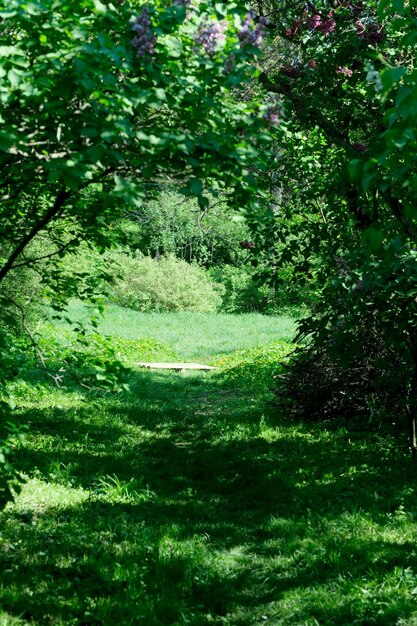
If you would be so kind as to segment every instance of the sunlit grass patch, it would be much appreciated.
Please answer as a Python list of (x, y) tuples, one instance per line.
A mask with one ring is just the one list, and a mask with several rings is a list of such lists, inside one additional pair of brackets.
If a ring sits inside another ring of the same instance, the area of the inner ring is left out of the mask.
[[(244, 314), (211, 314), (187, 312), (173, 313), (142, 313), (110, 304), (105, 310), (103, 318), (98, 327), (100, 333), (132, 340), (147, 339), (157, 340), (163, 344), (171, 347), (179, 360), (200, 360), (210, 362), (223, 355), (227, 355), (239, 349), (269, 344), (282, 339), (290, 341), (295, 333), (295, 318), (290, 316), (268, 316), (256, 313)], [(87, 309), (77, 302), (73, 302), (68, 313), (73, 320), (88, 320)]]
[(260, 392), (266, 386), (271, 386), (273, 380), (273, 376), (282, 369), (282, 364), (296, 347), (287, 341), (277, 341), (271, 344), (258, 346), (251, 348), (238, 350), (227, 356), (225, 356), (216, 361), (215, 365), (221, 369), (222, 377), (223, 381), (227, 384), (236, 384), (246, 387), (255, 385)]
[(17, 617), (14, 617), (6, 613), (4, 613), (0, 608), (0, 626), (28, 626), (28, 622), (24, 621), (24, 620)]
[(21, 492), (17, 497), (14, 505), (7, 505), (18, 513), (28, 513), (32, 515), (40, 514), (51, 508), (64, 508), (81, 504), (89, 498), (89, 492), (81, 488), (73, 488), (65, 486), (61, 484), (32, 478), (25, 481)]
[(142, 478), (131, 478), (128, 480), (122, 480), (115, 474), (109, 476), (105, 476), (98, 479), (95, 496), (109, 502), (128, 503), (136, 504), (151, 501), (155, 498), (156, 494), (149, 489), (149, 487), (144, 485)]

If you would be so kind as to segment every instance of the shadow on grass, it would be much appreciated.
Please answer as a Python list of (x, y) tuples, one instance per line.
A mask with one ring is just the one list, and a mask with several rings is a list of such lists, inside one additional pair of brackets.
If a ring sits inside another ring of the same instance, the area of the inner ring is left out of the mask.
[[(248, 624), (393, 625), (414, 615), (417, 583), (415, 463), (390, 438), (341, 428), (323, 429), (323, 425), (297, 426), (265, 416), (264, 406), (240, 389), (223, 389), (216, 375), (137, 373), (131, 398), (106, 398), (74, 407), (27, 411), (33, 436), (20, 461), (29, 469), (36, 463), (38, 478), (27, 487), (34, 491), (1, 516), (4, 530), (0, 558), (2, 573), (1, 605), (8, 612), (34, 624), (143, 624), (147, 625), (202, 624)], [(68, 491), (64, 503), (45, 498), (43, 481), (48, 478)], [(70, 495), (80, 492), (86, 496), (72, 504)]]

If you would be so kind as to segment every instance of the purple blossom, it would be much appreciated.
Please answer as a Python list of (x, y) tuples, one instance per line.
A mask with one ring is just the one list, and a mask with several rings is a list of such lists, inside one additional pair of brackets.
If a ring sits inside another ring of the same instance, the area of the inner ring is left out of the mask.
[(376, 23), (372, 23), (368, 25), (365, 35), (365, 38), (369, 44), (377, 44), (382, 42), (386, 38), (386, 34), (382, 26)]
[(357, 20), (355, 23), (356, 29), (356, 33), (361, 39), (364, 34), (366, 29), (364, 24), (361, 20)]
[(265, 112), (263, 115), (263, 119), (275, 126), (278, 126), (279, 122), (280, 110), (280, 102), (277, 96), (270, 95), (268, 99), (267, 107)]
[(267, 25), (267, 18), (260, 16), (256, 24), (256, 15), (254, 11), (249, 11), (246, 15), (240, 30), (237, 35), (240, 41), (240, 46), (250, 45), (258, 48), (261, 44), (265, 35), (265, 28)]
[(360, 16), (363, 11), (363, 2), (361, 1), (356, 3), (347, 2), (346, 7), (350, 12), (354, 17)]
[(337, 74), (343, 75), (347, 77), (351, 77), (353, 75), (353, 71), (350, 69), (346, 67), (343, 67), (339, 66), (336, 71)]
[(205, 52), (210, 56), (214, 56), (220, 44), (225, 41), (226, 37), (225, 32), (227, 28), (227, 24), (226, 20), (218, 21), (213, 19), (212, 21), (201, 24), (195, 40), (197, 46), (202, 47)]
[(138, 56), (143, 57), (147, 55), (154, 55), (155, 53), (156, 36), (151, 29), (151, 21), (149, 15), (149, 9), (145, 6), (136, 18), (132, 26), (133, 31), (135, 32), (135, 36), (132, 41), (133, 46), (137, 49)]
[(366, 25), (360, 20), (355, 21), (356, 29), (356, 33), (359, 38), (370, 44), (377, 44), (382, 42), (385, 38), (386, 34), (382, 26), (376, 22), (372, 22)]
[(319, 29), (322, 34), (326, 36), (335, 31), (336, 27), (336, 22), (333, 17), (333, 12), (329, 12), (328, 17), (323, 21), (321, 26)]
[(286, 37), (290, 39), (294, 37), (298, 32), (302, 24), (302, 20), (300, 19), (295, 20), (295, 21), (291, 27), (288, 27), (284, 29), (283, 33)]
[(336, 27), (336, 22), (333, 16), (333, 11), (330, 11), (325, 19), (320, 13), (313, 13), (308, 19), (306, 25), (308, 30), (313, 31), (317, 31), (326, 36), (335, 31)]
[(309, 18), (306, 25), (308, 30), (313, 31), (313, 30), (317, 30), (321, 27), (322, 23), (322, 19), (321, 15), (317, 13), (313, 13)]

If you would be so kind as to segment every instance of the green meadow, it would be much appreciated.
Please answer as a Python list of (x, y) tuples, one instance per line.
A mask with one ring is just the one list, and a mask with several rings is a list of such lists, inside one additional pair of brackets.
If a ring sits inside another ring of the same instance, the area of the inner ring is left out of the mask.
[[(23, 468), (25, 483), (21, 494), (0, 515), (0, 626), (134, 626), (272, 625), (277, 626), (412, 626), (417, 624), (417, 514), (415, 462), (398, 440), (376, 428), (363, 430), (354, 422), (297, 424), (275, 410), (269, 389), (275, 372), (291, 349), (290, 340), (294, 332), (293, 318), (256, 315), (140, 314), (112, 306), (99, 327), (100, 332), (129, 339), (151, 338), (161, 342), (154, 360), (196, 360), (218, 364), (219, 369), (212, 373), (149, 372), (135, 367), (136, 354), (130, 363), (130, 394), (99, 393), (71, 385), (62, 388), (38, 386), (36, 375), (18, 387), (20, 416), (29, 426), (24, 446), (18, 452), (18, 465)], [(85, 312), (75, 303), (71, 315), (81, 317)]]
[[(277, 317), (268, 316), (257, 313), (239, 314), (181, 312), (173, 313), (142, 313), (114, 305), (106, 306), (106, 312), (98, 327), (99, 332), (105, 335), (116, 336), (131, 340), (140, 339), (155, 339), (169, 346), (177, 356), (179, 361), (190, 359), (212, 360), (221, 356), (233, 353), (237, 350), (270, 344), (277, 340), (291, 341), (296, 329), (294, 317), (288, 315)], [(89, 310), (84, 306), (75, 301), (69, 306), (69, 319), (88, 321)]]

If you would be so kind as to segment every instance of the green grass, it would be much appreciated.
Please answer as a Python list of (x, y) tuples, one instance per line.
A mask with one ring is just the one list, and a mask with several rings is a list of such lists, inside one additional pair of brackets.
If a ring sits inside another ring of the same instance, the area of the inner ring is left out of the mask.
[[(106, 309), (103, 320), (99, 326), (99, 332), (108, 335), (116, 335), (129, 339), (153, 338), (172, 347), (179, 359), (210, 361), (218, 357), (232, 353), (240, 348), (247, 348), (271, 343), (279, 339), (290, 339), (295, 333), (295, 318), (290, 316), (273, 317), (255, 313), (251, 314), (242, 314), (166, 313), (141, 313), (110, 304)], [(72, 302), (69, 311), (70, 318), (88, 320), (87, 310), (78, 302)]]
[[(45, 392), (35, 386), (21, 385), (21, 417), (30, 426), (26, 447), (17, 453), (28, 480), (19, 498), (0, 515), (0, 626), (148, 625), (153, 626), (255, 625), (294, 626), (417, 626), (417, 512), (415, 460), (389, 435), (340, 424), (294, 424), (275, 414), (266, 387), (273, 370), (273, 354), (280, 360), (289, 348), (274, 335), (274, 347), (252, 348), (222, 358), (223, 370), (215, 374), (131, 371), (132, 395), (93, 394), (74, 388)], [(207, 357), (218, 358), (222, 345), (232, 346), (231, 338), (220, 328), (210, 347), (220, 346)], [(257, 326), (259, 317), (245, 318), (240, 322), (249, 328), (249, 318)], [(188, 326), (197, 329), (200, 316), (193, 316)], [(187, 346), (179, 356), (193, 357)], [(252, 337), (260, 337), (261, 329), (253, 328)], [(120, 330), (128, 331), (127, 315)], [(147, 332), (157, 318), (147, 320)], [(242, 345), (236, 332), (235, 348)], [(156, 338), (168, 343), (168, 334)]]

